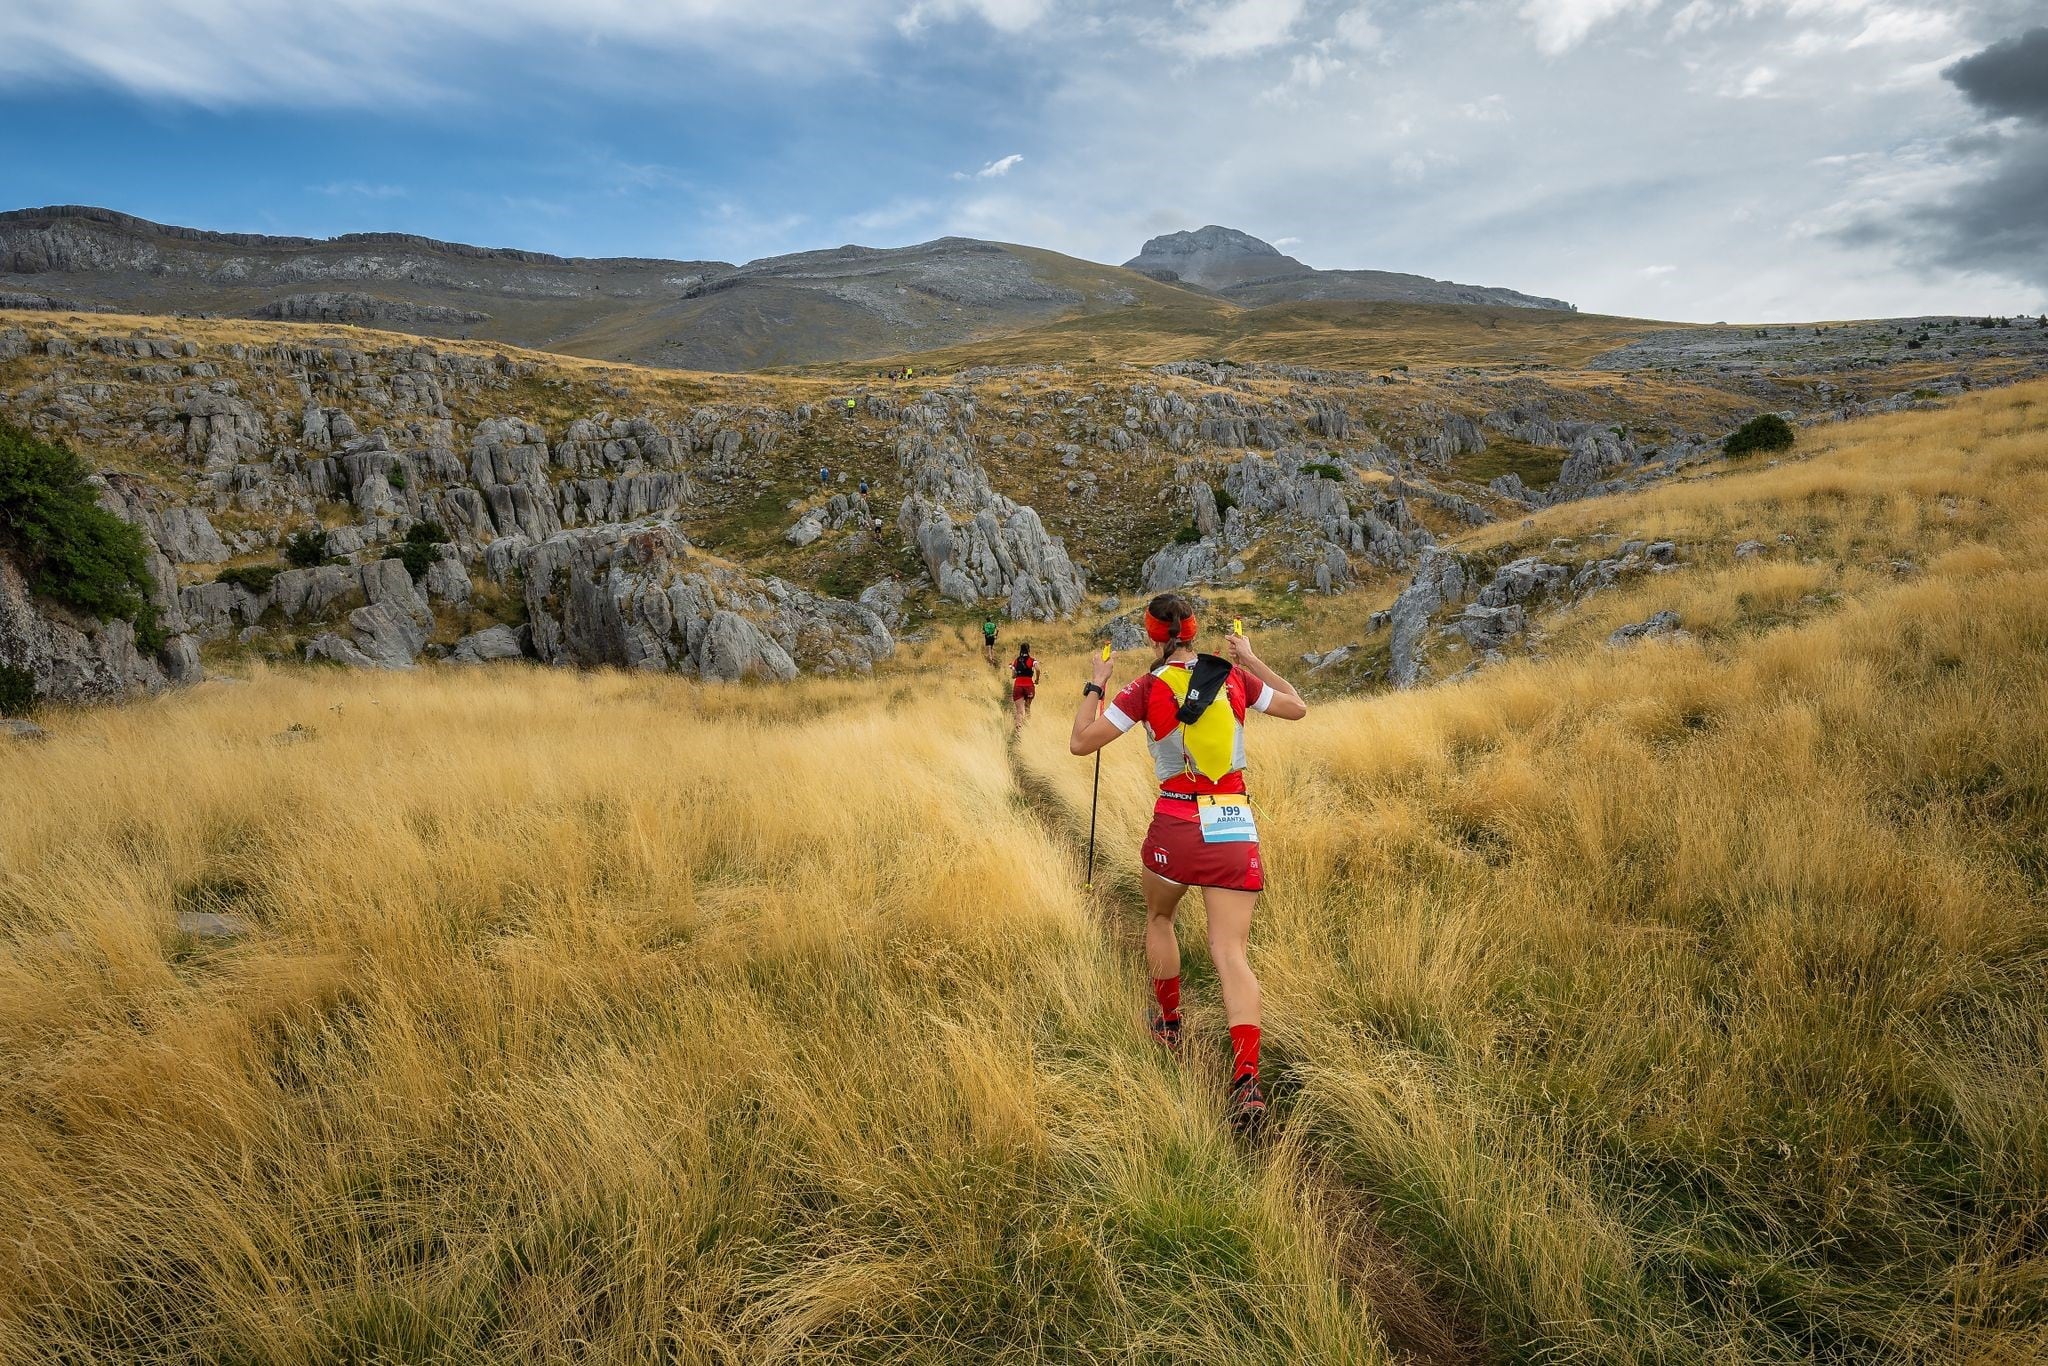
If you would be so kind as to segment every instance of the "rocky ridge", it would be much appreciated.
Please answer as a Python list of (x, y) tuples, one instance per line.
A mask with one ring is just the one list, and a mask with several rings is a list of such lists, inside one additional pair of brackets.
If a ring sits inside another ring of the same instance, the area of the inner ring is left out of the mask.
[[(1939, 374), (1897, 391), (1884, 370), (1796, 384), (1749, 372), (1683, 390), (1451, 367), (1427, 375), (1185, 361), (1146, 368), (969, 370), (921, 384), (659, 378), (659, 372), (563, 368), (544, 358), (275, 324), (102, 330), (95, 319), (0, 317), (0, 415), (69, 441), (98, 460), (101, 504), (148, 535), (167, 650), (146, 658), (125, 626), (76, 621), (0, 581), (0, 662), (26, 662), (49, 697), (101, 698), (195, 678), (202, 648), (398, 669), (428, 658), (671, 669), (713, 678), (783, 678), (798, 670), (866, 670), (889, 656), (895, 636), (935, 610), (986, 611), (1046, 620), (1088, 612), (1093, 592), (1232, 589), (1338, 594), (1358, 585), (1409, 584), (1392, 655), (1397, 682), (1429, 677), (1429, 649), (1445, 626), (1481, 656), (1522, 635), (1532, 593), (1552, 593), (1550, 575), (1498, 585), (1445, 547), (1463, 530), (1549, 504), (1630, 489), (1721, 458), (1714, 437), (1764, 407), (1803, 421), (1922, 402)], [(285, 563), (286, 541), (318, 526), (325, 563)]]
[(1213, 225), (1154, 237), (1124, 266), (1163, 282), (1192, 285), (1244, 304), (1268, 304), (1289, 301), (1354, 301), (1484, 305), (1574, 311), (1574, 306), (1562, 300), (1535, 296), (1505, 288), (1465, 285), (1404, 273), (1368, 270), (1321, 270), (1307, 266), (1268, 243), (1240, 230)]

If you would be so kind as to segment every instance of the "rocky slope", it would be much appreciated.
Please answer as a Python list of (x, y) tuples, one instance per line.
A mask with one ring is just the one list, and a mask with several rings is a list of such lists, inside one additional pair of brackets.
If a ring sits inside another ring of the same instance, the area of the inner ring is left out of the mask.
[(1211, 225), (1198, 229), (1151, 238), (1125, 267), (1164, 282), (1193, 285), (1242, 304), (1258, 305), (1292, 301), (1349, 301), (1489, 305), (1575, 312), (1574, 306), (1562, 300), (1533, 296), (1510, 289), (1458, 284), (1410, 274), (1368, 270), (1324, 270), (1312, 268), (1254, 236), (1235, 229)]
[(1171, 587), (1259, 602), (1268, 613), (1357, 588), (1396, 604), (1356, 662), (1400, 683), (1432, 676), (1432, 646), (1451, 632), (1467, 659), (1513, 642), (1532, 596), (1581, 591), (1656, 563), (1654, 547), (1627, 548), (1497, 582), (1497, 566), (1456, 551), (1464, 532), (1547, 505), (1608, 495), (1720, 460), (1718, 436), (1760, 411), (1784, 411), (1802, 425), (2048, 371), (2048, 328), (1955, 329), (1939, 359), (1926, 346), (1815, 373), (1787, 340), (1775, 368), (1571, 372), (1456, 365), (1377, 372), (1216, 363), (972, 369), (909, 383), (697, 375), (586, 363), (359, 330), (335, 337), (307, 324), (183, 321), (0, 314), (0, 417), (70, 443), (94, 465), (101, 505), (147, 535), (167, 647), (146, 655), (125, 623), (82, 621), (33, 596), (0, 552), (0, 663), (29, 670), (45, 698), (95, 700), (178, 684), (233, 653), (399, 670), (433, 658), (674, 670), (719, 679), (870, 669), (931, 617), (994, 610), (1023, 620), (1118, 614), (1111, 597)]

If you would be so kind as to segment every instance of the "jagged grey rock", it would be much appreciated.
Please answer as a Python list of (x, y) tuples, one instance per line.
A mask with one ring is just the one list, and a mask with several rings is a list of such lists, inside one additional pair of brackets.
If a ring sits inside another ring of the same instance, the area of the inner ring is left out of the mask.
[(411, 614), (395, 601), (386, 600), (372, 603), (350, 613), (348, 620), (357, 649), (377, 668), (396, 670), (412, 668), (427, 640), (427, 633)]
[(346, 638), (330, 632), (320, 634), (307, 643), (304, 650), (306, 662), (329, 662), (353, 668), (374, 669), (378, 664)]
[(524, 654), (517, 631), (507, 625), (496, 625), (463, 637), (457, 644), (451, 657), (458, 663), (481, 663), (521, 658)]
[(124, 620), (100, 621), (83, 618), (33, 597), (20, 570), (5, 556), (0, 556), (0, 662), (27, 670), (35, 679), (38, 696), (53, 702), (112, 702), (138, 692), (155, 692), (174, 685), (199, 681), (201, 674), (196, 644), (182, 635), (171, 637), (164, 650), (153, 657), (138, 649), (134, 627)]
[(1642, 621), (1621, 627), (1610, 634), (1608, 644), (1612, 647), (1622, 647), (1643, 639), (1677, 632), (1681, 619), (1675, 611), (1663, 610)]
[(1390, 679), (1396, 688), (1411, 688), (1420, 681), (1425, 667), (1424, 646), (1433, 615), (1445, 607), (1462, 602), (1468, 594), (1467, 566), (1461, 557), (1432, 545), (1422, 551), (1411, 580), (1390, 611), (1389, 623), (1392, 631)]
[(520, 561), (535, 657), (552, 664), (604, 665), (689, 672), (712, 678), (793, 677), (801, 659), (820, 671), (867, 670), (894, 651), (894, 639), (884, 619), (868, 606), (818, 595), (693, 556), (687, 541), (665, 522), (564, 531), (526, 549)]
[(202, 942), (228, 942), (247, 936), (254, 928), (246, 918), (230, 913), (195, 911), (182, 911), (177, 913), (174, 923), (176, 931), (181, 936)]
[(1049, 620), (1074, 613), (1085, 600), (1085, 583), (1060, 540), (1047, 533), (1036, 510), (997, 493), (969, 444), (971, 402), (934, 391), (900, 410), (896, 450), (900, 469), (909, 487), (898, 512), (898, 529), (917, 547), (933, 582), (943, 597), (971, 606), (989, 600), (1000, 602), (1010, 617)]

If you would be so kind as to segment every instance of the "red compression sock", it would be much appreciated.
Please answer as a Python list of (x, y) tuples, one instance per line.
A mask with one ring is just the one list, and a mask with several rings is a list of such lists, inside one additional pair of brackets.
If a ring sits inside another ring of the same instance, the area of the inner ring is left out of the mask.
[(1232, 1078), (1234, 1082), (1248, 1073), (1256, 1078), (1258, 1072), (1261, 1034), (1260, 1026), (1251, 1024), (1239, 1024), (1230, 1026), (1233, 1055)]
[(1177, 1021), (1180, 1016), (1180, 992), (1181, 980), (1179, 976), (1152, 980), (1152, 986), (1163, 1020), (1168, 1022)]

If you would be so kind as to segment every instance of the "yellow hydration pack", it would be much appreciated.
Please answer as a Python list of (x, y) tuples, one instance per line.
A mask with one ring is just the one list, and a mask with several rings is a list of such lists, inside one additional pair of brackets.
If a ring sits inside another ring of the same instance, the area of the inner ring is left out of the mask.
[(1226, 685), (1233, 666), (1226, 658), (1202, 653), (1189, 669), (1167, 668), (1160, 675), (1178, 701), (1176, 734), (1180, 739), (1186, 771), (1216, 782), (1245, 765), (1241, 722), (1225, 697)]

